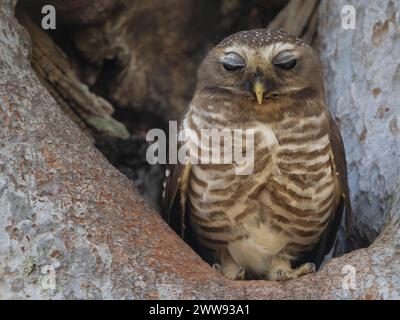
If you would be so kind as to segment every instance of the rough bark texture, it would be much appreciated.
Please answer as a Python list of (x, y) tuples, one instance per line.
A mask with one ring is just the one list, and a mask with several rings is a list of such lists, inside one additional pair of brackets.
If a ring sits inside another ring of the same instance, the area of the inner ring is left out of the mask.
[[(386, 0), (365, 2), (361, 1), (344, 1), (323, 1), (320, 10), (321, 57), (324, 65), (325, 81), (328, 103), (340, 126), (346, 147), (349, 173), (349, 183), (354, 211), (354, 223), (357, 227), (358, 237), (364, 239), (367, 243), (374, 240), (386, 223), (389, 205), (395, 189), (400, 180), (400, 59), (400, 31), (399, 22), (400, 0)], [(343, 6), (350, 4), (356, 8), (356, 30), (344, 30), (341, 26), (340, 12)]]
[[(13, 10), (14, 0), (0, 0), (0, 260), (0, 298), (101, 298), (105, 299), (158, 298), (214, 299), (219, 298), (264, 299), (285, 299), (352, 298), (365, 299), (400, 298), (400, 202), (399, 191), (389, 187), (381, 192), (372, 191), (376, 180), (362, 190), (374, 194), (373, 200), (384, 202), (383, 191), (393, 197), (392, 208), (385, 216), (387, 224), (382, 233), (369, 248), (359, 250), (328, 262), (320, 272), (283, 284), (264, 281), (232, 282), (217, 274), (171, 231), (156, 213), (149, 210), (129, 180), (115, 169), (81, 132), (76, 124), (65, 115), (34, 73), (29, 63), (30, 42), (28, 36), (15, 19)], [(339, 43), (336, 19), (341, 6), (328, 3), (321, 8), (321, 14), (327, 18), (321, 34), (322, 39), (332, 37)], [(388, 146), (382, 147), (382, 141), (393, 143), (393, 150), (398, 152), (398, 135), (392, 141), (382, 132), (372, 131), (370, 142), (367, 133), (365, 146), (370, 145), (377, 160)], [(331, 53), (331, 43), (327, 42), (322, 49), (323, 58), (336, 66), (347, 69), (345, 62), (355, 53), (350, 50), (338, 50), (336, 54)], [(346, 125), (342, 123), (351, 163), (361, 174), (354, 181), (362, 181), (365, 162), (355, 160), (358, 156), (347, 136), (352, 137), (357, 131), (348, 131)], [(389, 99), (395, 82), (386, 82), (384, 75), (391, 75), (393, 65), (380, 63), (382, 77), (375, 80), (377, 84), (388, 83), (389, 87), (381, 87), (381, 100)], [(41, 266), (52, 265), (56, 271), (56, 289), (45, 289), (41, 284)], [(379, 10), (371, 10), (362, 24), (368, 36), (374, 25), (387, 19), (381, 5)], [(339, 103), (337, 96), (342, 84), (334, 81), (328, 85), (329, 100), (339, 118), (346, 105)], [(355, 289), (343, 290), (343, 269), (347, 265), (355, 266), (356, 274)], [(361, 35), (357, 35), (361, 44), (365, 42), (363, 56), (368, 55), (372, 61), (379, 58), (379, 48), (372, 48)], [(399, 170), (398, 158), (391, 155), (385, 162), (378, 162), (382, 170)], [(355, 112), (345, 115), (349, 121), (363, 113), (366, 104), (352, 103)], [(369, 69), (360, 67), (351, 71), (362, 88), (367, 85), (364, 77), (356, 73)], [(355, 202), (359, 219), (364, 219), (362, 200)], [(338, 77), (339, 71), (328, 70), (327, 79)], [(384, 114), (382, 122), (392, 118), (397, 111), (393, 108), (389, 115)], [(352, 97), (370, 103), (365, 94), (361, 97)], [(372, 4), (365, 4), (363, 10), (371, 9)], [(392, 40), (384, 38), (389, 49)], [(356, 200), (359, 193), (356, 189), (353, 194)], [(398, 182), (398, 175), (389, 181)], [(367, 122), (368, 132), (373, 125)], [(385, 209), (390, 207), (385, 201)]]
[(34, 23), (30, 17), (20, 9), (18, 15), (19, 20), (29, 33), (32, 43), (32, 54), (31, 61), (34, 69), (42, 82), (65, 112), (69, 114), (74, 121), (79, 123), (82, 129), (87, 129), (86, 124), (110, 136), (125, 139), (129, 138), (129, 133), (123, 125), (111, 117), (114, 110), (113, 106), (106, 100), (90, 91), (87, 85), (81, 82), (63, 51), (58, 47), (47, 33)]

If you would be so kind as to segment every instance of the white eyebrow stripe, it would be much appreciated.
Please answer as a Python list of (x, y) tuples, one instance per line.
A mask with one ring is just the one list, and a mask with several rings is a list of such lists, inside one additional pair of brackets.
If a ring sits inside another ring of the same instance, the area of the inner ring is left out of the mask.
[(272, 63), (273, 58), (278, 54), (283, 51), (293, 51), (296, 49), (296, 45), (291, 43), (281, 41), (279, 42), (257, 48), (253, 48), (247, 45), (238, 43), (225, 48), (223, 53), (235, 52), (242, 56), (245, 60), (247, 65), (251, 67), (257, 66), (261, 60), (268, 64)]
[(278, 42), (262, 48), (260, 50), (260, 55), (265, 59), (268, 61), (272, 59), (274, 57), (280, 52), (289, 50), (293, 50), (297, 47), (296, 46), (290, 43)]
[(255, 49), (251, 48), (248, 46), (246, 45), (236, 44), (232, 46), (230, 46), (224, 49), (224, 53), (226, 54), (230, 52), (235, 52), (242, 56), (246, 61), (250, 61), (253, 59), (251, 58), (255, 56)]

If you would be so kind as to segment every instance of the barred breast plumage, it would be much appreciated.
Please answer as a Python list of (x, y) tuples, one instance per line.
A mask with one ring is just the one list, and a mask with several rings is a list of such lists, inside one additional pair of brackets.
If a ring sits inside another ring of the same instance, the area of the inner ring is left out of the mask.
[[(194, 238), (200, 245), (200, 252), (204, 257), (206, 251), (214, 256), (212, 261), (217, 263), (217, 269), (230, 279), (243, 279), (245, 273), (251, 278), (264, 278), (272, 280), (287, 280), (316, 271), (312, 263), (306, 263), (294, 269), (292, 263), (302, 258), (319, 265), (332, 247), (344, 212), (349, 227), (351, 208), (349, 201), (345, 155), (340, 133), (326, 106), (321, 79), (320, 64), (317, 54), (299, 39), (284, 32), (258, 29), (239, 33), (225, 39), (209, 53), (200, 66), (198, 73), (198, 83), (191, 103), (181, 122), (181, 129), (192, 129), (200, 138), (205, 129), (214, 129), (206, 139), (196, 139), (191, 134), (184, 144), (191, 152), (192, 158), (190, 164), (169, 165), (164, 200), (164, 217), (183, 236)], [(206, 154), (217, 154), (219, 148), (221, 158), (230, 152), (228, 147), (239, 150), (238, 154), (246, 154), (250, 137), (229, 144), (223, 138), (226, 131), (235, 133), (238, 129), (254, 131), (254, 162), (208, 163)], [(185, 214), (189, 219), (190, 228), (185, 232)], [(251, 174), (238, 174), (238, 167), (241, 173), (251, 168)]]
[[(189, 191), (190, 218), (202, 246), (216, 252), (221, 246), (228, 249), (234, 259), (249, 271), (260, 275), (267, 269), (268, 259), (280, 253), (292, 259), (308, 249), (318, 241), (329, 219), (332, 209), (336, 203), (334, 175), (332, 171), (330, 155), (331, 150), (327, 127), (321, 125), (328, 120), (326, 114), (322, 111), (306, 118), (288, 117), (280, 121), (267, 124), (250, 120), (240, 123), (231, 123), (231, 129), (253, 128), (255, 132), (256, 147), (255, 152), (255, 166), (252, 176), (240, 176), (235, 174), (234, 164), (223, 165), (213, 164), (192, 164), (191, 169), (191, 177)], [(218, 128), (226, 128), (226, 120), (222, 127), (217, 120), (222, 120), (221, 114), (213, 109), (199, 109), (193, 104), (184, 118), (183, 127), (192, 129), (199, 133), (201, 129)], [(211, 147), (199, 145), (202, 150), (212, 152)]]

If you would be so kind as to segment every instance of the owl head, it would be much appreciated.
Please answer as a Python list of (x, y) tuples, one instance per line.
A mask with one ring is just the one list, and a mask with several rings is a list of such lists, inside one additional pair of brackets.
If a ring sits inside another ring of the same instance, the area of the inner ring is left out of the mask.
[(209, 53), (200, 66), (198, 72), (198, 89), (224, 90), (226, 94), (232, 95), (236, 98), (242, 97), (250, 101), (254, 106), (259, 108), (292, 96), (307, 93), (319, 94), (322, 90), (321, 69), (319, 58), (312, 48), (295, 36), (281, 30), (257, 29), (236, 33), (226, 38), (213, 49)]

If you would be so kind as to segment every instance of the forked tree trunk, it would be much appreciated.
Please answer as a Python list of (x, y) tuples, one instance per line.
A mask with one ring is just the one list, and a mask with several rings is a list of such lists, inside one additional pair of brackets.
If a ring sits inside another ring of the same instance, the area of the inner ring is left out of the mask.
[[(28, 34), (18, 23), (14, 16), (14, 0), (0, 0), (0, 294), (0, 298), (80, 298), (125, 299), (130, 298), (243, 299), (400, 298), (400, 190), (394, 187), (399, 184), (399, 129), (397, 124), (399, 93), (393, 89), (399, 84), (399, 62), (390, 58), (390, 51), (398, 47), (399, 1), (384, 1), (386, 6), (365, 3), (358, 5), (358, 30), (343, 31), (340, 27), (341, 2), (323, 1), (320, 9), (320, 50), (326, 70), (327, 90), (329, 102), (341, 125), (348, 153), (352, 193), (356, 210), (356, 222), (360, 233), (373, 238), (376, 220), (384, 229), (371, 246), (331, 260), (317, 273), (283, 284), (265, 281), (232, 282), (217, 274), (171, 231), (158, 215), (147, 207), (129, 180), (114, 168), (93, 145), (91, 141), (63, 111), (39, 80), (29, 62), (31, 45)], [(88, 11), (87, 19), (103, 19), (102, 15), (91, 17)], [(49, 280), (54, 271), (54, 283)], [(106, 6), (108, 1), (98, 1)]]

